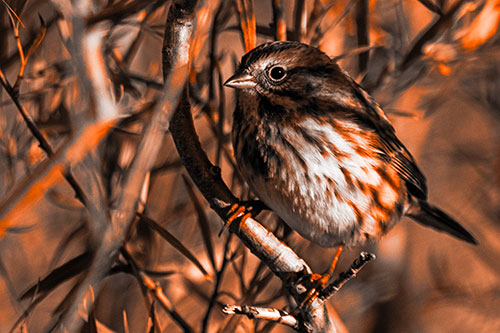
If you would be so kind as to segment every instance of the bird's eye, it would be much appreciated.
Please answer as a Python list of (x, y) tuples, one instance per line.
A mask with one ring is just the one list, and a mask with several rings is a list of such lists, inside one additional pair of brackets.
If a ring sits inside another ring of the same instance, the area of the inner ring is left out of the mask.
[(285, 78), (286, 74), (286, 72), (284, 68), (279, 66), (275, 66), (271, 68), (268, 73), (269, 77), (274, 81), (279, 81)]

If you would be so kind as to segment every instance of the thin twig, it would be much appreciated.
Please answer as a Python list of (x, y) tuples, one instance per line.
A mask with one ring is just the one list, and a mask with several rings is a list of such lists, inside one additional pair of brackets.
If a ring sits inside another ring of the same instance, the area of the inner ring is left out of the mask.
[(282, 310), (277, 309), (273, 308), (267, 308), (243, 305), (239, 306), (235, 305), (227, 305), (221, 310), (226, 314), (236, 314), (245, 315), (251, 319), (262, 319), (277, 322), (295, 329), (298, 330), (299, 327), (297, 318), (293, 316)]
[(172, 318), (176, 324), (177, 324), (182, 328), (184, 332), (194, 332), (193, 328), (188, 324), (176, 310), (173, 304), (169, 298), (164, 291), (160, 284), (149, 277), (147, 273), (141, 269), (139, 267), (131, 255), (122, 247), (121, 252), (127, 262), (131, 265), (133, 273), (139, 283), (150, 292), (164, 309)]
[[(369, 9), (368, 0), (358, 0), (356, 4), (355, 15), (356, 26), (357, 44), (358, 48), (369, 45), (369, 19), (368, 13)], [(364, 73), (368, 66), (369, 54), (369, 50), (362, 52), (358, 56), (358, 73)]]
[(344, 284), (355, 276), (368, 262), (376, 259), (376, 255), (366, 252), (362, 252), (356, 260), (352, 264), (350, 268), (345, 272), (340, 274), (336, 280), (326, 287), (320, 292), (318, 297), (323, 300), (327, 299), (341, 289)]
[(327, 32), (335, 28), (347, 15), (352, 8), (353, 6), (358, 0), (349, 0), (342, 13), (338, 16), (336, 20), (326, 27), (322, 33), (318, 33), (316, 34), (317, 29), (311, 40), (311, 44), (315, 45), (322, 39), (326, 32)]
[(216, 276), (215, 285), (212, 294), (208, 303), (206, 312), (202, 322), (202, 327), (201, 332), (207, 332), (211, 313), (219, 295), (220, 295), (219, 290), (227, 265), (230, 260), (229, 255), (229, 246), (231, 242), (232, 238), (232, 233), (227, 238), (224, 246), (223, 255), (223, 260), (220, 269), (217, 271)]
[(287, 30), (286, 22), (284, 16), (284, 0), (272, 0), (273, 16), (274, 34), (275, 40), (282, 41), (287, 41)]
[(301, 42), (305, 41), (306, 36), (307, 32), (307, 1), (303, 0), (295, 0), (294, 17), (294, 26), (295, 36), (297, 40)]
[(1, 68), (0, 71), (0, 82), (9, 96), (16, 106), (32, 135), (37, 139), (39, 143), (41, 148), (50, 156), (54, 154), (54, 151), (52, 147), (42, 134), (35, 124), (30, 115), (25, 111), (23, 107), (20, 103), (12, 87), (7, 80)]
[[(15, 105), (21, 115), (32, 135), (36, 138), (39, 143), (41, 147), (49, 157), (54, 155), (54, 150), (50, 144), (45, 138), (32, 119), (30, 115), (26, 112), (16, 96), (15, 92), (8, 82), (2, 70), (0, 68), (0, 82)], [(84, 205), (88, 207), (89, 201), (82, 187), (74, 177), (71, 172), (69, 168), (64, 172), (64, 176), (70, 185), (73, 189), (75, 193), (76, 198), (81, 201)]]
[(245, 47), (245, 49), (247, 52), (256, 47), (256, 21), (255, 17), (254, 12), (253, 0), (234, 0), (240, 24), (241, 31)]
[(415, 60), (419, 59), (422, 54), (422, 50), (425, 44), (432, 39), (437, 36), (439, 32), (452, 23), (453, 18), (455, 13), (459, 10), (465, 1), (466, 0), (457, 0), (448, 10), (445, 14), (441, 15), (437, 20), (429, 25), (415, 40), (411, 49), (407, 52), (398, 68), (401, 72), (402, 71), (406, 70)]

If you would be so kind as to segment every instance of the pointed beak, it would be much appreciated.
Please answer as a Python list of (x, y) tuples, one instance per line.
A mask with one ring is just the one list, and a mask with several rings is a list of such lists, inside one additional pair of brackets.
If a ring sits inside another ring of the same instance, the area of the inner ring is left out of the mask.
[(227, 86), (232, 88), (241, 89), (252, 88), (256, 86), (257, 82), (256, 82), (254, 77), (249, 74), (245, 73), (236, 73), (227, 80), (224, 84), (224, 86)]

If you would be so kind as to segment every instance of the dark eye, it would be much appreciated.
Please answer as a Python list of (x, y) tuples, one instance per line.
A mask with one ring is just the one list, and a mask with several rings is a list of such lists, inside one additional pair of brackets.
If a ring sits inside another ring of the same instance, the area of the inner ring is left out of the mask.
[(271, 68), (268, 73), (269, 77), (274, 81), (279, 81), (283, 79), (286, 75), (286, 72), (284, 68), (279, 66), (275, 66)]

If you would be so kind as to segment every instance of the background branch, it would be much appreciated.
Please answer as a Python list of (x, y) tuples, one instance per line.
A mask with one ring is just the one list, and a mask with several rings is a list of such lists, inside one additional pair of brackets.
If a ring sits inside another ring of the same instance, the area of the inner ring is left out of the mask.
[[(301, 1), (251, 0), (207, 1), (172, 0), (86, 1), (1, 0), (0, 5), (0, 272), (0, 293), (7, 295), (0, 304), (0, 331), (48, 331), (62, 328), (123, 332), (220, 331), (270, 332), (294, 329), (275, 320), (293, 320), (298, 331), (316, 331), (393, 332), (446, 330), (495, 331), (498, 277), (498, 196), (499, 108), (499, 9), (495, 1), (391, 1), (321, 0)], [(379, 101), (427, 176), (432, 200), (456, 217), (482, 239), (480, 248), (470, 249), (452, 239), (408, 223), (399, 223), (381, 242), (345, 251), (332, 285), (317, 292), (309, 276), (325, 268), (334, 253), (304, 240), (268, 210), (247, 221), (236, 221), (218, 237), (222, 219), (226, 224), (228, 207), (254, 197), (239, 175), (230, 142), (231, 113), (235, 105), (234, 93), (223, 86), (245, 51), (271, 39), (301, 40), (321, 48), (351, 74)], [(264, 311), (261, 319), (222, 313), (224, 303)], [(350, 280), (371, 257), (358, 254), (367, 248), (380, 259), (356, 279)]]

